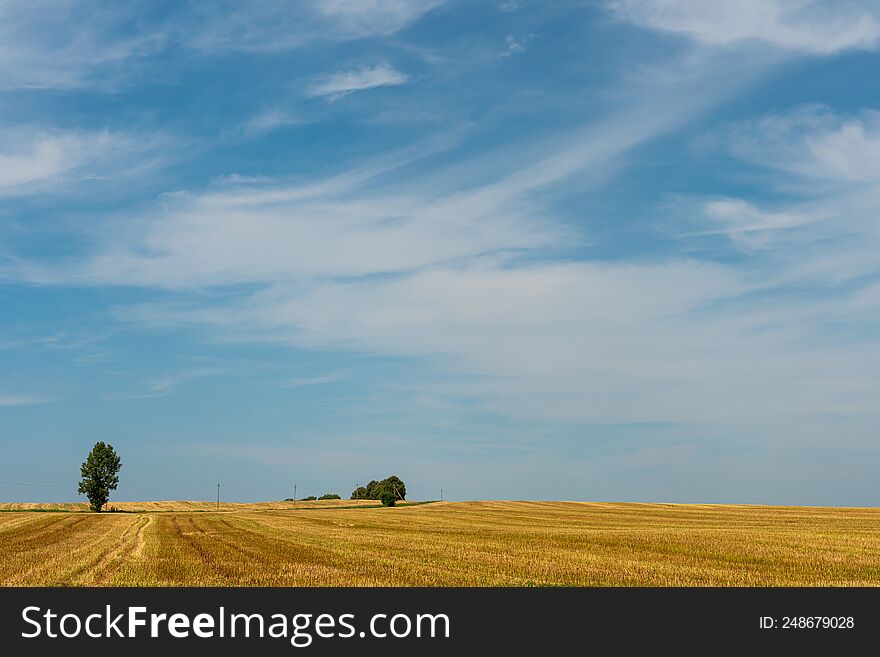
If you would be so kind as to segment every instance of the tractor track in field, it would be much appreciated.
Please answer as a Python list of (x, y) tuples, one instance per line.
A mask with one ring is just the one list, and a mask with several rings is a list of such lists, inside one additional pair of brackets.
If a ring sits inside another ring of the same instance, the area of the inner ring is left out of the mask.
[[(109, 565), (124, 546), (133, 528), (140, 522), (134, 518), (131, 523), (124, 528), (121, 534), (116, 535), (108, 533), (94, 543), (85, 545), (81, 548), (77, 549), (75, 553), (80, 553), (98, 547), (99, 551), (94, 555), (82, 561), (72, 568), (65, 572), (62, 581), (68, 583), (89, 585), (94, 583), (94, 577), (87, 577), (88, 572), (97, 573), (104, 566)], [(107, 548), (103, 547), (108, 544)]]
[[(327, 558), (328, 551), (306, 544), (273, 536), (270, 528), (251, 521), (233, 524), (226, 518), (222, 518), (221, 522), (230, 532), (246, 534), (254, 539), (252, 545), (266, 545), (271, 544), (285, 552), (294, 553), (297, 557), (297, 562), (329, 566), (334, 566), (333, 560)], [(262, 557), (266, 552), (253, 548), (248, 548), (225, 539), (224, 543), (252, 557)]]
[[(7, 555), (13, 550), (20, 550), (41, 546), (57, 535), (72, 531), (87, 520), (86, 516), (79, 517), (67, 516), (53, 518), (39, 527), (25, 533), (14, 533), (10, 536), (3, 535), (3, 548)], [(16, 527), (21, 528), (23, 524)]]
[[(224, 531), (208, 531), (200, 527), (191, 519), (191, 526), (195, 531), (181, 533), (181, 537), (201, 554), (205, 563), (210, 563), (229, 576), (235, 575), (225, 564), (223, 560), (217, 558), (206, 551), (194, 537), (199, 536), (209, 537), (209, 541), (221, 546), (234, 553), (248, 557), (254, 557), (259, 555), (259, 550), (253, 548), (249, 549), (234, 541), (228, 539), (223, 536)], [(225, 518), (220, 518), (219, 524), (228, 529), (236, 530)]]
[(204, 565), (210, 565), (212, 569), (226, 577), (234, 577), (234, 573), (223, 560), (219, 560), (205, 548), (210, 545), (209, 541), (199, 541), (197, 536), (210, 537), (211, 541), (215, 540), (213, 532), (209, 532), (196, 525), (192, 517), (186, 517), (190, 527), (181, 527), (180, 517), (172, 517), (173, 532), (179, 541), (198, 554), (200, 562)]
[(95, 585), (104, 586), (108, 585), (126, 562), (130, 558), (139, 556), (143, 550), (145, 542), (144, 531), (152, 522), (152, 517), (148, 515), (137, 517), (137, 522), (132, 523), (125, 531), (120, 539), (109, 552), (104, 555), (94, 568), (99, 575), (94, 583)]
[[(94, 543), (85, 542), (81, 545), (71, 545), (71, 538), (75, 537), (81, 525), (86, 522), (88, 518), (77, 518), (71, 523), (52, 523), (52, 530), (27, 534), (27, 541), (20, 541), (15, 545), (18, 554), (26, 554), (32, 551), (36, 552), (40, 550), (46, 551), (53, 543), (63, 543), (66, 548), (64, 555), (66, 560), (73, 560), (76, 555), (94, 547)], [(51, 559), (45, 559), (18, 573), (13, 579), (13, 583), (19, 581), (33, 581), (32, 575), (45, 569)], [(60, 577), (52, 580), (52, 584), (65, 584), (69, 579), (66, 573)], [(65, 538), (58, 541), (52, 540), (60, 534)], [(64, 526), (58, 527), (59, 524)]]
[(7, 520), (5, 518), (0, 521), (0, 538), (2, 538), (3, 534), (11, 531), (17, 528), (30, 523), (35, 523), (41, 520), (41, 516), (29, 513), (28, 514), (24, 514), (20, 517), (13, 517)]

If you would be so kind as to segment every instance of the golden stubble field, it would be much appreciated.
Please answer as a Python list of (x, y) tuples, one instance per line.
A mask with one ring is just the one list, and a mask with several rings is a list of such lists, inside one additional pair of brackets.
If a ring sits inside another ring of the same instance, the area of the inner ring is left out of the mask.
[(436, 503), (389, 509), (351, 507), (350, 501), (292, 509), (292, 505), (224, 505), (220, 511), (172, 510), (192, 503), (157, 503), (154, 510), (141, 503), (130, 503), (144, 512), (103, 514), (76, 512), (0, 512), (0, 583), (7, 586), (48, 585), (247, 586), (541, 586), (550, 585), (651, 586), (880, 585), (880, 509), (546, 502), (472, 502)]

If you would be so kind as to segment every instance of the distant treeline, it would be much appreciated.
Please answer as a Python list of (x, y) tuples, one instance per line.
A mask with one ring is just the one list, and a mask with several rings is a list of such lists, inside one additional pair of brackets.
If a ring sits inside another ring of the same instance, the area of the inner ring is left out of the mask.
[(353, 491), (350, 499), (354, 500), (361, 499), (381, 501), (384, 506), (394, 506), (397, 501), (405, 500), (406, 492), (406, 487), (403, 481), (394, 475), (380, 481), (374, 480), (370, 481), (366, 486), (360, 486)]
[(318, 497), (312, 496), (308, 496), (295, 500), (292, 498), (286, 498), (282, 501), (288, 502), (299, 501), (331, 500), (332, 499), (341, 499), (340, 495), (333, 493), (326, 493)]

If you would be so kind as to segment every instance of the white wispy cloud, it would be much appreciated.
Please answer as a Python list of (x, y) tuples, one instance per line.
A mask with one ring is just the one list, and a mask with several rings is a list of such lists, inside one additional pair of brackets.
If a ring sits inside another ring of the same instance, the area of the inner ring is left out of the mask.
[[(872, 314), (880, 311), (870, 287), (880, 272), (876, 254), (880, 249), (880, 225), (877, 218), (880, 205), (880, 172), (876, 160), (878, 129), (876, 113), (872, 109), (842, 114), (820, 106), (806, 106), (771, 113), (733, 124), (713, 140), (716, 146), (742, 160), (747, 167), (744, 178), (760, 185), (753, 196), (687, 199), (671, 204), (669, 225), (687, 226), (674, 237), (688, 243), (698, 252), (707, 247), (714, 252), (730, 247), (738, 252), (735, 258), (748, 257), (739, 267), (766, 290), (786, 296), (785, 290), (810, 291), (786, 308), (792, 326), (796, 321), (815, 328), (817, 333), (830, 326), (875, 326)], [(873, 363), (875, 340), (860, 337), (866, 360)]]
[(235, 173), (218, 175), (210, 180), (211, 182), (218, 185), (249, 185), (267, 183), (272, 182), (272, 178), (268, 176), (258, 175), (247, 175)]
[(827, 55), (847, 50), (876, 50), (880, 44), (880, 6), (871, 0), (859, 0), (844, 3), (832, 0), (715, 0), (708, 2), (701, 0), (614, 0), (611, 5), (621, 17), (643, 27), (684, 35), (706, 45), (717, 46), (760, 42), (780, 49)]
[(581, 237), (537, 211), (529, 197), (574, 175), (600, 179), (627, 151), (677, 126), (721, 94), (697, 77), (692, 87), (651, 106), (622, 110), (571, 134), (562, 148), (556, 140), (536, 149), (521, 167), (505, 173), (508, 163), (504, 152), (490, 162), (500, 173), (482, 184), (461, 180), (457, 169), (412, 179), (405, 189), (383, 177), (437, 150), (421, 145), (413, 151), (393, 154), (375, 164), (304, 184), (277, 183), (253, 188), (243, 185), (201, 193), (186, 193), (163, 199), (162, 211), (132, 223), (131, 230), (103, 242), (97, 252), (77, 263), (27, 263), (18, 273), (29, 281), (44, 283), (73, 280), (93, 284), (125, 284), (187, 289), (242, 283), (268, 284), (304, 280), (319, 276), (359, 276), (401, 273), (479, 258), (494, 262), (520, 252), (570, 245)]
[[(880, 311), (880, 296), (870, 278), (880, 273), (876, 257), (880, 242), (875, 213), (880, 197), (866, 172), (841, 173), (835, 164), (849, 152), (872, 157), (870, 114), (827, 115), (819, 121), (805, 121), (803, 108), (734, 125), (725, 144), (734, 152), (794, 178), (826, 177), (847, 187), (795, 186), (802, 196), (789, 204), (778, 200), (772, 207), (733, 197), (710, 199), (695, 207), (703, 234), (729, 237), (751, 257), (747, 267), (688, 259), (665, 259), (654, 262), (567, 262), (522, 264), (508, 258), (480, 255), (398, 268), (395, 277), (311, 281), (305, 270), (287, 279), (274, 276), (264, 290), (244, 298), (228, 299), (224, 309), (193, 303), (175, 307), (161, 304), (120, 309), (123, 317), (148, 324), (197, 326), (228, 335), (283, 342), (303, 348), (340, 349), (442, 360), (446, 368), (475, 377), (438, 392), (479, 399), (498, 412), (522, 416), (606, 423), (641, 421), (692, 422), (765, 430), (775, 426), (785, 441), (794, 418), (821, 418), (845, 412), (853, 418), (875, 417), (880, 383), (873, 373), (880, 364), (880, 342), (871, 339), (841, 340), (826, 332), (825, 326), (870, 324)], [(462, 208), (483, 207), (489, 217), (501, 212), (530, 182), (547, 185), (594, 160), (608, 163), (607, 125), (573, 153), (553, 156), (531, 169), (532, 175), (514, 174), (503, 181), (458, 197), (458, 203), (437, 206), (462, 219)], [(806, 296), (796, 291), (806, 284), (838, 284), (849, 279), (851, 287), (825, 294), (821, 288)], [(776, 149), (770, 139), (780, 125), (800, 127), (787, 135), (788, 150)], [(798, 425), (801, 437), (821, 427), (819, 419), (810, 427)]]
[[(774, 274), (779, 280), (799, 284), (853, 281), (880, 274), (875, 253), (880, 249), (880, 230), (877, 219), (880, 202), (880, 160), (877, 155), (880, 144), (880, 114), (873, 110), (848, 113), (835, 112), (822, 106), (806, 106), (778, 112), (733, 125), (725, 136), (726, 146), (733, 155), (762, 167), (762, 177), (768, 189), (783, 191), (788, 198), (774, 202), (772, 209), (762, 208), (768, 202), (730, 199), (715, 208), (714, 218), (722, 218), (718, 210), (726, 211), (728, 220), (748, 222), (763, 224), (772, 234), (773, 247), (766, 255), (775, 265)], [(746, 234), (733, 232), (734, 239), (742, 239)], [(741, 218), (733, 219), (738, 211)]]
[(8, 193), (16, 189), (23, 189), (48, 180), (56, 179), (75, 170), (81, 170), (108, 155), (120, 147), (119, 138), (106, 132), (88, 133), (48, 130), (26, 126), (18, 126), (0, 132), (0, 189)]
[[(880, 392), (880, 385), (872, 373), (880, 358), (880, 345), (825, 344), (819, 328), (830, 317), (852, 317), (853, 308), (841, 298), (827, 304), (770, 293), (766, 302), (743, 305), (739, 300), (758, 291), (768, 295), (772, 288), (733, 267), (689, 260), (638, 265), (621, 263), (564, 263), (515, 267), (482, 263), (466, 268), (443, 267), (391, 279), (317, 283), (305, 286), (275, 286), (241, 301), (227, 300), (223, 310), (195, 305), (184, 307), (143, 306), (127, 309), (129, 321), (170, 326), (191, 325), (240, 339), (277, 341), (302, 348), (344, 350), (440, 360), (444, 369), (476, 377), (435, 392), (478, 400), (494, 411), (516, 417), (599, 423), (656, 421), (763, 427), (809, 412), (819, 414), (846, 406), (854, 417), (875, 414), (871, 395)], [(859, 310), (862, 317), (878, 310), (875, 305)]]
[(281, 387), (286, 388), (293, 388), (306, 387), (336, 383), (344, 380), (344, 376), (337, 374), (331, 374), (322, 376), (299, 378), (291, 379), (284, 382)]
[(53, 177), (80, 165), (83, 154), (80, 148), (82, 140), (70, 135), (56, 136), (40, 135), (27, 143), (16, 145), (4, 144), (7, 150), (0, 152), (0, 188), (16, 187)]
[(298, 116), (286, 109), (279, 107), (269, 107), (259, 112), (248, 119), (242, 126), (242, 132), (245, 137), (258, 137), (269, 133), (283, 127), (299, 124), (303, 122)]
[(534, 39), (536, 35), (531, 33), (523, 37), (518, 38), (513, 35), (508, 35), (506, 39), (507, 49), (498, 55), (501, 57), (507, 57), (526, 52), (529, 43)]
[(123, 83), (153, 56), (173, 47), (204, 53), (235, 50), (269, 52), (297, 48), (319, 41), (339, 41), (391, 35), (407, 27), (444, 0), (299, 0), (293, 1), (255, 0), (245, 3), (223, 0), (208, 4), (192, 1), (174, 3), (166, 20), (145, 28), (141, 8), (122, 3), (108, 4), (93, 0), (6, 0), (0, 4), (0, 86), (7, 88), (73, 88), (91, 86), (111, 88)]
[(813, 180), (812, 184), (819, 182), (845, 184), (880, 184), (880, 111), (868, 110), (849, 114), (836, 112), (826, 106), (809, 105), (767, 115), (755, 120), (742, 122), (732, 127), (727, 139), (730, 150), (737, 156), (762, 165), (787, 171)]
[(822, 214), (812, 207), (787, 207), (778, 211), (759, 208), (754, 204), (739, 198), (716, 198), (698, 202), (696, 209), (693, 204), (686, 204), (685, 212), (692, 213), (699, 228), (680, 237), (718, 236), (723, 234), (743, 250), (750, 251), (771, 248), (785, 232), (800, 228), (827, 218), (828, 214)]
[(50, 398), (41, 396), (24, 394), (0, 394), (0, 407), (8, 407), (25, 406), (49, 403), (52, 401)]
[[(460, 172), (430, 171), (407, 177), (403, 186), (398, 173), (415, 159), (396, 156), (383, 163), (301, 183), (284, 182), (183, 194), (110, 235), (84, 257), (60, 263), (32, 263), (21, 278), (40, 283), (141, 286), (177, 290), (176, 300), (116, 308), (117, 318), (147, 326), (192, 326), (221, 338), (276, 341), (302, 348), (337, 349), (440, 361), (446, 369), (472, 377), (458, 391), (504, 414), (593, 422), (702, 422), (735, 427), (785, 427), (794, 414), (836, 412), (843, 407), (864, 416), (876, 413), (878, 346), (836, 343), (821, 332), (825, 322), (858, 311), (863, 318), (875, 311), (871, 294), (810, 301), (787, 293), (778, 281), (804, 281), (804, 255), (818, 256), (819, 250), (757, 249), (749, 268), (670, 255), (628, 262), (595, 259), (555, 262), (542, 256), (580, 244), (584, 234), (556, 221), (540, 198), (576, 175), (583, 188), (602, 180), (632, 150), (675, 129), (723, 98), (738, 75), (720, 75), (715, 61), (711, 67), (664, 75), (653, 85), (645, 82), (606, 116), (532, 149), (522, 165), (512, 167), (505, 155), (484, 154), (479, 163), (483, 179), (463, 181)], [(829, 218), (809, 224), (801, 217), (827, 215), (810, 206), (764, 208), (760, 203), (727, 198), (704, 203), (701, 217), (731, 235), (793, 232), (834, 224)], [(868, 228), (854, 216), (839, 216), (841, 231)], [(827, 161), (835, 161), (828, 148), (816, 150)], [(847, 139), (822, 142), (852, 148)], [(842, 257), (839, 245), (827, 252)]]
[(204, 51), (225, 50), (275, 51), (298, 47), (320, 40), (340, 41), (390, 35), (404, 29), (444, 0), (300, 0), (296, 1), (254, 0), (245, 4), (228, 0), (207, 6), (198, 2), (187, 2), (187, 15), (177, 36), (188, 46)]
[(445, 0), (317, 0), (315, 4), (316, 10), (326, 17), (336, 22), (341, 34), (354, 38), (360, 38), (371, 35), (388, 35), (397, 32), (423, 16), (427, 12), (445, 2)]
[(67, 88), (90, 85), (111, 86), (120, 74), (120, 67), (161, 50), (166, 44), (166, 35), (160, 30), (131, 31), (127, 29), (134, 17), (131, 8), (85, 0), (7, 0), (0, 5), (0, 87)]
[(65, 130), (37, 125), (18, 125), (0, 127), (0, 196), (32, 194), (86, 179), (118, 178), (134, 171), (145, 171), (161, 162), (165, 136), (158, 134), (145, 134), (139, 135), (107, 131)]
[(205, 366), (191, 368), (172, 373), (163, 377), (152, 380), (134, 389), (126, 391), (116, 391), (104, 394), (104, 399), (111, 401), (149, 399), (165, 397), (171, 395), (183, 384), (194, 380), (221, 375), (230, 372), (232, 368)]
[(325, 76), (323, 80), (308, 87), (306, 91), (306, 97), (325, 97), (330, 101), (334, 101), (354, 92), (385, 86), (396, 86), (401, 85), (408, 81), (409, 77), (386, 63), (370, 67), (363, 67), (355, 70), (338, 72)]

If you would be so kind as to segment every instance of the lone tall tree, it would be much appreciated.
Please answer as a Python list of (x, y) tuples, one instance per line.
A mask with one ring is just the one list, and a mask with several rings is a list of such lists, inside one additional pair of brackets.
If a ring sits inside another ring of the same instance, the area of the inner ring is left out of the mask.
[(111, 445), (101, 442), (97, 442), (80, 468), (82, 479), (79, 484), (78, 493), (86, 495), (90, 502), (91, 509), (96, 512), (100, 512), (109, 499), (110, 491), (116, 489), (119, 481), (118, 473), (121, 468), (121, 461)]

